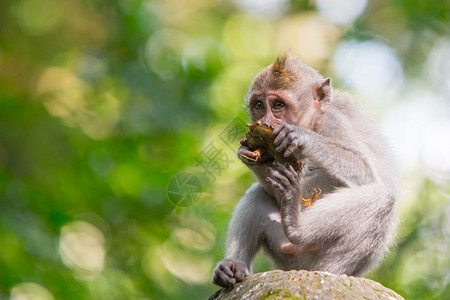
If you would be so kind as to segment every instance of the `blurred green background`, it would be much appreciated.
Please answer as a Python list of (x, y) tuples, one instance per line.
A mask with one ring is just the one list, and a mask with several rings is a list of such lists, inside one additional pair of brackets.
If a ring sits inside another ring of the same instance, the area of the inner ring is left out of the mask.
[[(0, 299), (204, 299), (218, 289), (209, 282), (214, 265), (222, 258), (227, 225), (235, 204), (254, 180), (251, 174), (235, 157), (236, 138), (247, 120), (243, 99), (252, 77), (281, 51), (289, 50), (333, 80), (333, 86), (353, 92), (362, 104), (379, 122), (398, 157), (403, 183), (401, 203), (401, 223), (396, 245), (380, 267), (366, 275), (410, 299), (449, 299), (450, 259), (450, 2), (414, 0), (310, 0), (158, 0), (17, 0), (2, 2), (0, 12)], [(263, 255), (258, 255), (254, 271), (263, 271), (272, 267)], [(183, 186), (183, 174), (195, 174)]]

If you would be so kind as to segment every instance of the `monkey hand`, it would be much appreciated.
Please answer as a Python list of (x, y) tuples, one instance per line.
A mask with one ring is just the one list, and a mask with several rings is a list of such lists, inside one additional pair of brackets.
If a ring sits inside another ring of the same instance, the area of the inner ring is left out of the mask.
[(286, 203), (292, 203), (297, 204), (301, 194), (300, 187), (299, 176), (297, 172), (296, 172), (290, 164), (286, 166), (282, 164), (275, 160), (272, 167), (267, 168), (269, 175), (266, 180), (273, 188), (273, 189), (281, 201), (282, 205)]
[(277, 136), (274, 141), (275, 146), (277, 146), (275, 150), (278, 152), (282, 152), (284, 149), (284, 157), (288, 157), (302, 146), (303, 146), (306, 141), (306, 136), (301, 128), (284, 122), (276, 127), (273, 133)]
[(248, 166), (251, 165), (259, 165), (266, 162), (273, 158), (265, 151), (260, 151), (256, 152), (251, 150), (250, 149), (248, 145), (247, 139), (241, 139), (240, 141), (240, 145), (238, 149), (238, 158)]
[(238, 282), (242, 281), (245, 277), (251, 275), (245, 263), (241, 261), (236, 261), (229, 259), (225, 259), (218, 263), (214, 271), (212, 279), (212, 283), (225, 288), (233, 285)]

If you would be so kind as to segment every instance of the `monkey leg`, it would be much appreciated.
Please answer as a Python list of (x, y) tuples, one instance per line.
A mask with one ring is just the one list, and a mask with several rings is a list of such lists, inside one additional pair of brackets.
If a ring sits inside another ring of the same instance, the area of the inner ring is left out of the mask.
[(282, 220), (285, 232), (290, 242), (294, 244), (307, 245), (317, 243), (321, 249), (325, 249), (320, 258), (312, 264), (311, 268), (342, 274), (353, 275), (361, 274), (382, 257), (393, 237), (397, 224), (395, 201), (395, 195), (387, 190), (386, 186), (376, 183), (350, 188), (342, 188), (333, 193), (329, 193), (306, 210), (294, 212), (285, 207), (286, 212), (289, 216)]
[(251, 273), (253, 260), (260, 247), (264, 228), (264, 223), (268, 222), (268, 218), (264, 219), (265, 200), (268, 196), (259, 184), (253, 184), (241, 199), (235, 208), (230, 222), (227, 236), (226, 249), (226, 257), (235, 261), (241, 261), (246, 264), (250, 273)]
[(261, 245), (264, 247), (279, 267), (288, 270), (292, 264), (286, 262), (295, 258), (293, 257), (302, 251), (302, 247), (294, 244), (290, 243), (283, 231), (281, 220), (280, 210), (274, 197), (264, 190), (260, 184), (254, 184), (246, 193), (239, 202), (234, 211), (229, 227), (226, 251), (226, 258), (235, 261), (241, 261), (245, 263), (251, 274), (253, 260)]
[(274, 261), (277, 267), (284, 270), (299, 269), (304, 269), (309, 265), (303, 261), (305, 261), (304, 255), (317, 252), (318, 249), (316, 244), (304, 245), (295, 245), (288, 240), (283, 230), (281, 219), (280, 209), (275, 199), (259, 186), (261, 192), (254, 203), (254, 205), (251, 209), (259, 212), (257, 213), (252, 213), (253, 222), (257, 222), (259, 225), (261, 244), (269, 255)]

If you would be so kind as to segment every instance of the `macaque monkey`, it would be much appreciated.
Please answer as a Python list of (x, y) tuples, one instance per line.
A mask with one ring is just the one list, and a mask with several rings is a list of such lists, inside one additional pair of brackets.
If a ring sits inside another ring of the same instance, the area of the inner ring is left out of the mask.
[[(398, 178), (389, 148), (374, 123), (347, 94), (333, 89), (329, 78), (325, 79), (317, 71), (302, 63), (290, 54), (279, 55), (274, 63), (263, 69), (253, 80), (246, 99), (246, 104), (252, 120), (274, 127), (276, 151), (283, 152), (285, 157), (293, 154), (303, 162), (303, 170), (298, 173), (288, 164), (282, 164), (270, 158), (256, 162), (248, 159), (251, 155), (245, 139), (241, 140), (237, 155), (255, 175), (259, 182), (250, 187), (235, 208), (229, 226), (226, 248), (226, 258), (217, 264), (211, 282), (223, 287), (231, 286), (251, 274), (254, 257), (260, 248), (264, 248), (277, 267), (283, 270), (316, 270), (356, 276), (361, 275), (381, 259), (392, 241), (398, 223), (396, 203), (399, 191)], [(304, 206), (302, 199), (317, 198), (311, 205)]]

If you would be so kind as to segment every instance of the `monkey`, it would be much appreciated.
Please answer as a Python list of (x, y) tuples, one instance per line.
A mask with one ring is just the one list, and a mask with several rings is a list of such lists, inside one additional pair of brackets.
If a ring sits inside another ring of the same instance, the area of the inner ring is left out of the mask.
[[(225, 258), (217, 264), (213, 272), (212, 283), (222, 287), (230, 287), (252, 273), (253, 261), (258, 251), (262, 249), (271, 257), (276, 267), (283, 270), (297, 270), (324, 271), (352, 276), (360, 276), (376, 265), (388, 250), (394, 239), (398, 221), (397, 205), (400, 188), (395, 162), (385, 139), (377, 127), (376, 122), (364, 112), (349, 93), (332, 88), (330, 78), (325, 78), (317, 71), (289, 53), (279, 54), (274, 63), (266, 67), (254, 77), (245, 100), (252, 122), (259, 121), (274, 128), (276, 151), (283, 152), (285, 157), (293, 154), (304, 163), (300, 174), (288, 164), (282, 164), (270, 158), (256, 162), (247, 158), (251, 156), (246, 139), (241, 139), (237, 157), (253, 172), (257, 180), (246, 192), (234, 209), (228, 229)], [(302, 199), (313, 198), (313, 189), (320, 190), (320, 194), (314, 192), (315, 202), (310, 205), (303, 205)]]

